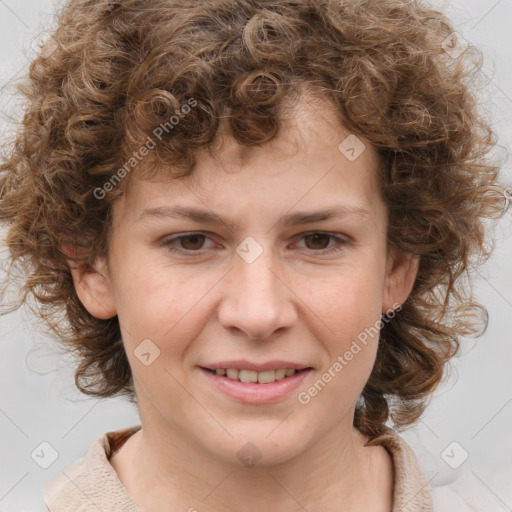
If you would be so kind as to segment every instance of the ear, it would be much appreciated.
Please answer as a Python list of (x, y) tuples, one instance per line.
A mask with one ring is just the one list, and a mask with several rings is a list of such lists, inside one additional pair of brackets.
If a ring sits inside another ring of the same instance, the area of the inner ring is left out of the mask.
[[(70, 268), (76, 292), (81, 302), (91, 315), (100, 319), (108, 319), (114, 317), (117, 313), (108, 274), (106, 262), (104, 258), (96, 258), (92, 264), (84, 263), (80, 264), (68, 257), (67, 261)], [(76, 246), (68, 244), (64, 244), (59, 247), (63, 253), (68, 256), (75, 256), (79, 253)]]
[(419, 256), (405, 251), (394, 246), (389, 246), (386, 268), (386, 274), (384, 284), (382, 314), (396, 309), (406, 301), (413, 287), (418, 271), (420, 258)]

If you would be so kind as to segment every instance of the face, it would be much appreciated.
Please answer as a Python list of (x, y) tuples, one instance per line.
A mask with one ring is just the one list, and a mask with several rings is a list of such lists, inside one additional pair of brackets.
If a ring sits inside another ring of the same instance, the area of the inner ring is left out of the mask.
[(201, 152), (192, 175), (176, 180), (141, 181), (132, 175), (129, 190), (114, 205), (108, 261), (97, 259), (95, 267), (98, 273), (73, 273), (79, 296), (92, 314), (101, 318), (119, 317), (123, 339), (135, 382), (143, 429), (161, 431), (221, 460), (238, 461), (247, 449), (256, 451), (262, 462), (271, 464), (291, 460), (331, 435), (351, 432), (355, 405), (373, 367), (377, 349), (379, 317), (404, 302), (416, 276), (416, 260), (388, 248), (386, 240), (387, 212), (377, 186), (378, 158), (368, 141), (364, 150), (349, 139), (338, 149), (348, 134), (327, 107), (301, 102), (276, 139), (260, 148), (243, 148), (227, 137), (215, 153)]

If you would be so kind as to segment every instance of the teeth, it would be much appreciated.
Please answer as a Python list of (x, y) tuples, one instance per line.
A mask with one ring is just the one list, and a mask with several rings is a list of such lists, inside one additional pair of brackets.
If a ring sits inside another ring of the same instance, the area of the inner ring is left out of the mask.
[[(279, 369), (275, 371), (275, 379), (278, 380), (282, 379), (287, 375), (291, 376), (292, 375), (296, 372), (295, 371), (294, 369), (287, 369), (289, 370), (283, 369)], [(289, 371), (290, 373), (288, 374), (287, 372)]]
[(240, 370), (239, 373), (239, 380), (242, 382), (251, 382), (255, 383), (258, 382), (258, 372), (254, 371), (246, 370)]
[(235, 380), (239, 380), (239, 371), (240, 370), (228, 368), (230, 369), (226, 369), (227, 377), (230, 379)]
[(259, 383), (271, 383), (277, 380), (277, 371), (271, 370), (268, 371), (258, 372), (257, 377)]
[(271, 383), (277, 380), (281, 380), (295, 374), (297, 370), (293, 369), (284, 369), (284, 368), (259, 372), (243, 369), (240, 370), (232, 368), (222, 369), (221, 368), (214, 370), (217, 375), (225, 376), (232, 380), (238, 380), (247, 383), (259, 383), (263, 384), (267, 383)]

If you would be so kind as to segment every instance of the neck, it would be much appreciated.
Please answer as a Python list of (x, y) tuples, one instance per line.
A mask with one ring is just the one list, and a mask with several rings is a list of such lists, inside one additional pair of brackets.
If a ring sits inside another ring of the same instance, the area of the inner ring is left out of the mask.
[[(177, 429), (170, 432), (168, 423), (146, 420), (141, 413), (143, 428), (131, 437), (119, 451), (112, 457), (111, 462), (119, 477), (138, 506), (146, 512), (163, 512), (162, 503), (168, 504), (168, 510), (207, 511), (215, 512), (247, 509), (249, 503), (253, 512), (304, 510), (317, 510), (334, 509), (333, 504), (343, 505), (343, 510), (377, 510), (381, 508), (367, 508), (369, 496), (375, 496), (375, 490), (371, 483), (373, 476), (382, 479), (374, 450), (382, 447), (363, 447), (367, 439), (352, 426), (351, 417), (344, 420), (333, 430), (295, 456), (276, 464), (266, 464), (244, 465), (229, 459), (224, 460), (207, 451), (186, 433)], [(386, 481), (382, 490), (391, 499), (392, 485)]]

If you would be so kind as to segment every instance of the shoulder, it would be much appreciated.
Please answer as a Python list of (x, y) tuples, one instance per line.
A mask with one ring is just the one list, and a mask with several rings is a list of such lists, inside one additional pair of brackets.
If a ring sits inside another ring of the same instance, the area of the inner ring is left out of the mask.
[(398, 511), (403, 512), (429, 512), (433, 511), (432, 500), (429, 483), (413, 450), (397, 432), (391, 429), (386, 428), (384, 433), (369, 440), (365, 446), (381, 446), (386, 449), (390, 456), (393, 467), (394, 478), (393, 507), (392, 512)]
[(93, 442), (85, 456), (71, 464), (55, 476), (45, 485), (43, 493), (46, 504), (50, 512), (88, 511), (95, 507), (102, 510), (129, 512), (141, 512), (133, 503), (109, 462), (110, 453), (141, 428), (138, 426), (113, 432), (108, 432)]

